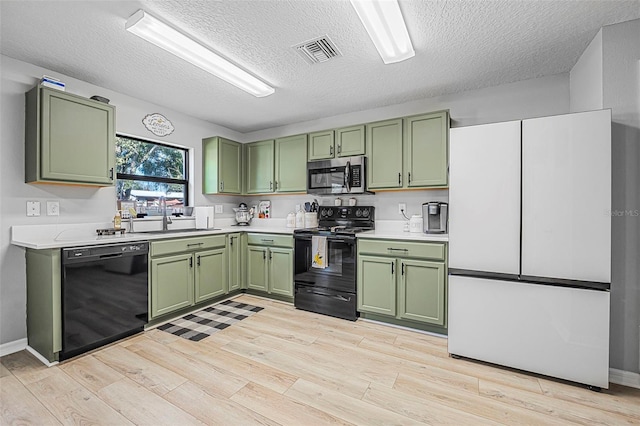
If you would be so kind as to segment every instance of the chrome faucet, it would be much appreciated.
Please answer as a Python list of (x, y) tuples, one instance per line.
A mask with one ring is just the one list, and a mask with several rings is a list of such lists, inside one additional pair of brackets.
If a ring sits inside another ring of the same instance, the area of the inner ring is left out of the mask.
[(167, 232), (168, 228), (168, 224), (171, 224), (172, 222), (171, 218), (167, 216), (166, 198), (165, 196), (161, 196), (159, 200), (163, 218), (162, 219), (162, 230)]

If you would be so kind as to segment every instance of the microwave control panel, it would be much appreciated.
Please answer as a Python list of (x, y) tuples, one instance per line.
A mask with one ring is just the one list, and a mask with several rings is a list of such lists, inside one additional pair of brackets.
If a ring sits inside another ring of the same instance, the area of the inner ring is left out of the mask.
[(353, 165), (355, 166), (351, 166), (351, 186), (354, 187), (360, 187), (362, 186), (361, 179), (361, 165)]

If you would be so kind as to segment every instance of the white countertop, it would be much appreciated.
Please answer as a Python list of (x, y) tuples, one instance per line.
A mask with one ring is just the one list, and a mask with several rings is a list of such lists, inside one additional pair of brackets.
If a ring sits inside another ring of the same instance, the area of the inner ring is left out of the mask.
[(399, 231), (381, 230), (377, 230), (364, 232), (357, 234), (357, 239), (379, 239), (402, 240), (416, 241), (435, 242), (448, 242), (448, 234), (436, 234), (414, 233)]
[[(181, 232), (177, 230), (166, 234), (143, 232), (126, 233), (122, 235), (104, 236), (96, 236), (96, 229), (112, 228), (112, 223), (61, 224), (45, 225), (33, 225), (13, 226), (11, 243), (17, 246), (34, 249), (49, 249), (143, 241), (149, 241), (174, 238), (224, 234), (238, 232), (247, 232), (268, 233), (292, 235), (294, 228), (287, 228), (285, 219), (255, 219), (250, 226), (234, 226), (235, 221), (231, 218), (216, 219), (216, 227), (211, 229), (196, 230), (192, 228)], [(376, 230), (357, 234), (357, 238), (442, 242), (448, 242), (448, 234), (435, 234), (413, 233), (403, 231), (404, 221), (381, 220), (376, 222)]]
[(220, 226), (215, 228), (198, 230), (185, 228), (184, 232), (176, 231), (164, 234), (160, 233), (138, 232), (109, 236), (96, 236), (96, 229), (112, 228), (112, 223), (63, 224), (47, 225), (35, 225), (13, 226), (11, 232), (11, 244), (22, 247), (34, 249), (49, 249), (108, 244), (142, 241), (149, 241), (172, 238), (225, 234), (236, 232), (250, 232), (284, 234), (293, 234), (293, 228), (285, 228), (285, 220), (269, 219), (251, 226), (232, 226), (233, 220), (227, 221), (220, 220)]

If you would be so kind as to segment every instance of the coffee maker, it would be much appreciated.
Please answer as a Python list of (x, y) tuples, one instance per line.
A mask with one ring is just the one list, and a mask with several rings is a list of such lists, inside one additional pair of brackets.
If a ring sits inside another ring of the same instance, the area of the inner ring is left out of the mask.
[(423, 228), (423, 232), (430, 234), (440, 234), (447, 233), (448, 227), (448, 204), (444, 202), (429, 202), (422, 204)]

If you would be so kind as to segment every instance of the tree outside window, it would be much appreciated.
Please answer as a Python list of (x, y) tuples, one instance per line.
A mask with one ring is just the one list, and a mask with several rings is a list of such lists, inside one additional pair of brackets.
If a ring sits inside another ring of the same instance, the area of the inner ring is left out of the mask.
[(144, 208), (158, 205), (161, 196), (166, 197), (167, 206), (180, 207), (186, 205), (188, 198), (188, 150), (122, 135), (116, 135), (116, 161), (117, 179), (116, 188), (118, 200), (125, 201), (135, 201), (138, 207)]

